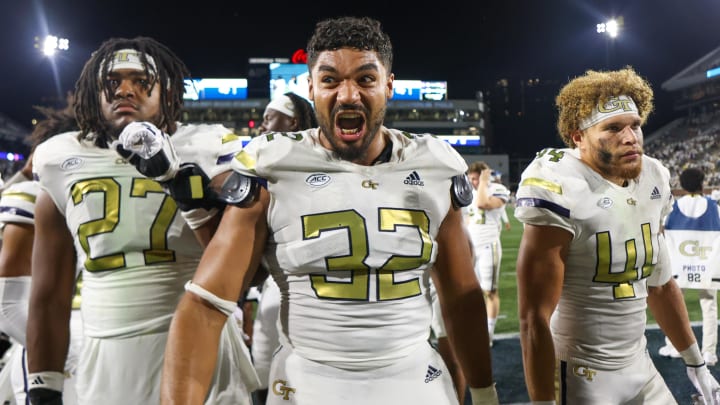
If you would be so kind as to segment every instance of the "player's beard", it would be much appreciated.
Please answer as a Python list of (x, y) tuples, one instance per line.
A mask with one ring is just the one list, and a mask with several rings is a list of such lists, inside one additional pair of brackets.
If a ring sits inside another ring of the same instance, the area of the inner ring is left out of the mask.
[(630, 180), (637, 178), (640, 174), (642, 169), (642, 158), (643, 152), (641, 148), (638, 150), (639, 156), (636, 162), (630, 163), (623, 163), (621, 155), (613, 153), (602, 145), (597, 150), (598, 166), (606, 177), (619, 178)]
[(347, 110), (350, 108), (339, 106), (332, 110), (329, 117), (321, 114), (317, 114), (319, 125), (323, 135), (338, 156), (344, 160), (355, 162), (366, 160), (369, 147), (380, 131), (384, 118), (386, 110), (385, 105), (372, 116), (369, 110), (363, 107), (352, 107), (356, 110), (362, 110), (364, 114), (369, 119), (365, 123), (366, 129), (365, 133), (359, 143), (355, 142), (351, 144), (346, 143), (336, 138), (335, 133), (335, 122), (334, 118), (340, 110)]

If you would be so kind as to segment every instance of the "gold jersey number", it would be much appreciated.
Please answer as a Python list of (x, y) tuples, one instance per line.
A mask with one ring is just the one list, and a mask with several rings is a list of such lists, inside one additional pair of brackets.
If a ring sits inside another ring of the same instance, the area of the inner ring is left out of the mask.
[[(102, 218), (89, 221), (79, 225), (77, 233), (79, 242), (86, 255), (84, 265), (87, 271), (105, 271), (126, 267), (125, 254), (121, 251), (98, 257), (93, 256), (90, 247), (89, 239), (94, 236), (113, 232), (119, 224), (120, 216), (121, 186), (115, 179), (109, 177), (91, 179), (80, 181), (74, 184), (71, 191), (74, 204), (79, 205), (89, 193), (102, 193), (104, 197), (104, 212)], [(162, 193), (164, 197), (149, 230), (149, 248), (143, 251), (145, 264), (154, 264), (175, 261), (175, 252), (167, 247), (167, 232), (177, 211), (177, 206), (174, 200), (165, 194), (160, 184), (152, 180), (144, 178), (133, 178), (130, 194), (130, 198), (146, 198), (149, 193)]]
[[(337, 271), (351, 271), (350, 282), (330, 281), (325, 274), (310, 275), (311, 284), (318, 297), (328, 299), (361, 300), (366, 301), (370, 299), (369, 292), (370, 268), (364, 263), (369, 254), (369, 243), (365, 219), (355, 209), (335, 212), (310, 215), (302, 217), (305, 240), (319, 237), (322, 232), (341, 229), (347, 229), (350, 254), (342, 256), (326, 257), (326, 263), (328, 274)], [(379, 208), (379, 232), (397, 232), (397, 227), (412, 227), (418, 231), (421, 247), (419, 256), (393, 255), (377, 270), (377, 299), (381, 301), (403, 299), (421, 294), (420, 282), (418, 278), (401, 281), (396, 281), (395, 272), (415, 269), (431, 261), (432, 241), (429, 234), (429, 218), (424, 211), (403, 209)]]

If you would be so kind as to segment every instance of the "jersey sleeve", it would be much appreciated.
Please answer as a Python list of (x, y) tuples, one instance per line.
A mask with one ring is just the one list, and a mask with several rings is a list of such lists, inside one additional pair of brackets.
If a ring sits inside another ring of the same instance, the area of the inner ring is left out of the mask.
[(508, 189), (504, 185), (497, 183), (492, 183), (491, 196), (499, 198), (504, 201), (503, 202), (507, 203), (508, 202), (510, 193)]
[(570, 180), (561, 173), (564, 171), (562, 159), (572, 159), (572, 156), (561, 155), (556, 150), (554, 155), (547, 153), (536, 158), (524, 171), (516, 194), (517, 198), (516, 202), (515, 217), (523, 223), (541, 226), (555, 226), (566, 230), (575, 235), (576, 231), (574, 223), (571, 219), (571, 197), (567, 196), (572, 193)]
[(182, 125), (171, 138), (171, 140), (182, 163), (194, 163), (201, 167), (211, 180), (222, 173), (230, 170), (230, 163), (235, 154), (242, 150), (242, 143), (239, 137), (229, 129), (221, 125)]
[(34, 214), (36, 198), (39, 191), (39, 184), (33, 181), (25, 181), (27, 182), (16, 183), (10, 186), (2, 192), (0, 199), (0, 227), (4, 227), (5, 224), (12, 223), (29, 224), (34, 226)]
[(68, 200), (65, 179), (65, 175), (68, 170), (72, 170), (85, 164), (82, 158), (75, 156), (73, 152), (77, 147), (78, 142), (77, 137), (78, 132), (57, 135), (50, 138), (37, 146), (33, 154), (33, 175), (37, 180), (42, 190), (46, 191), (62, 215), (65, 215)]
[[(171, 138), (173, 144), (182, 163), (195, 163), (206, 173), (211, 180), (221, 174), (231, 170), (230, 164), (235, 154), (243, 148), (239, 137), (230, 130), (221, 125), (202, 125), (181, 125), (178, 130)], [(198, 229), (218, 213), (218, 209), (206, 210), (201, 208), (182, 212), (183, 217), (191, 229)]]

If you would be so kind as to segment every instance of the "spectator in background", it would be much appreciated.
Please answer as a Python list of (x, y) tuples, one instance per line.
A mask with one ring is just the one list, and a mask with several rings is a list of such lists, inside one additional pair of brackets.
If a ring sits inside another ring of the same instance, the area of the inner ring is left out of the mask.
[[(717, 362), (718, 319), (717, 310), (717, 290), (720, 286), (720, 214), (717, 203), (712, 199), (703, 195), (705, 174), (701, 169), (691, 167), (684, 170), (679, 177), (681, 187), (688, 193), (675, 201), (672, 209), (665, 222), (665, 239), (667, 243), (673, 275), (680, 287), (686, 289), (697, 289), (702, 315), (702, 353), (707, 366), (714, 366)], [(666, 345), (659, 349), (659, 355), (670, 357), (682, 357), (666, 336)]]
[(300, 131), (305, 129), (317, 127), (317, 120), (314, 113), (312, 105), (308, 100), (292, 92), (288, 92), (278, 96), (269, 102), (263, 114), (263, 120), (258, 128), (261, 135), (268, 132), (287, 132)]
[(468, 176), (474, 189), (472, 203), (464, 209), (466, 223), (473, 247), (475, 272), (484, 292), (487, 311), (487, 325), (491, 346), (499, 311), (500, 301), (498, 289), (502, 254), (500, 235), (502, 224), (502, 218), (509, 195), (509, 191), (504, 185), (491, 181), (493, 170), (484, 162), (479, 161), (471, 163), (468, 169)]
[(674, 404), (675, 398), (653, 364), (646, 347), (646, 309), (650, 309), (661, 328), (681, 352), (688, 376), (707, 404), (718, 404), (720, 386), (707, 368), (691, 328), (681, 290), (672, 278), (667, 249), (661, 235), (663, 217), (673, 209), (668, 170), (657, 160), (644, 155), (642, 126), (653, 108), (653, 93), (650, 85), (631, 68), (615, 71), (589, 71), (565, 85), (555, 99), (559, 112), (557, 127), (567, 149), (543, 149), (523, 172), (517, 194), (515, 217), (525, 224), (517, 261), (520, 332), (526, 384), (531, 401), (546, 404), (628, 404)]

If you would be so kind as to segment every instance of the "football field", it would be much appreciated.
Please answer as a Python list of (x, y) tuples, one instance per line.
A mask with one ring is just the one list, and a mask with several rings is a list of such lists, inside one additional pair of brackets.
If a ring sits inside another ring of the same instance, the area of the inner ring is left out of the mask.
[[(518, 404), (529, 402), (524, 382), (521, 354), (518, 336), (519, 327), (517, 309), (516, 273), (515, 268), (519, 243), (522, 233), (522, 225), (514, 218), (513, 209), (508, 207), (508, 216), (511, 222), (511, 230), (503, 230), (502, 237), (503, 256), (500, 277), (500, 295), (501, 301), (500, 314), (496, 327), (495, 341), (492, 350), (494, 375), (501, 404)], [(664, 344), (664, 335), (657, 327), (652, 317), (648, 315), (649, 322), (646, 334), (648, 341), (648, 348), (656, 366), (665, 379), (679, 404), (691, 404), (690, 395), (695, 391), (687, 377), (685, 367), (680, 359), (663, 358), (657, 355), (658, 348)], [(685, 296), (688, 310), (695, 334), (699, 338), (701, 334), (699, 323), (701, 316), (697, 295), (690, 290)], [(709, 368), (718, 379), (717, 366)]]

